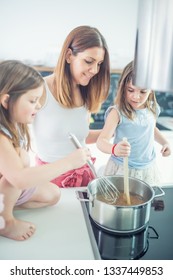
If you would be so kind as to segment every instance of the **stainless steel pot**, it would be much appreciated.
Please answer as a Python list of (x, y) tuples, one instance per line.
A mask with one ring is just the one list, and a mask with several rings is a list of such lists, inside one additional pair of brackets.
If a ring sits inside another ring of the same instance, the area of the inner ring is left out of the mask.
[[(150, 216), (151, 204), (154, 198), (164, 195), (164, 191), (158, 187), (151, 187), (143, 181), (130, 177), (129, 178), (129, 189), (130, 193), (135, 194), (141, 196), (144, 200), (146, 202), (138, 205), (125, 206), (121, 206), (111, 205), (101, 201), (96, 198), (96, 195), (99, 194), (99, 188), (98, 188), (101, 178), (97, 178), (90, 182), (87, 188), (89, 199), (89, 213), (92, 219), (101, 227), (114, 232), (121, 233), (134, 232), (139, 231), (145, 228), (149, 221)], [(120, 192), (124, 192), (124, 176), (108, 176), (107, 178), (114, 184)], [(159, 190), (159, 194), (154, 193), (156, 189)]]

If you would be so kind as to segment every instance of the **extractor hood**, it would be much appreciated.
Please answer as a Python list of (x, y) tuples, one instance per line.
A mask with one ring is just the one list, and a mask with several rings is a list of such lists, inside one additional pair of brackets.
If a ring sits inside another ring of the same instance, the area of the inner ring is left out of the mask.
[(173, 0), (139, 0), (136, 40), (135, 57), (134, 61), (135, 65), (135, 76), (133, 84), (142, 88), (148, 88), (154, 90), (166, 92), (173, 92)]

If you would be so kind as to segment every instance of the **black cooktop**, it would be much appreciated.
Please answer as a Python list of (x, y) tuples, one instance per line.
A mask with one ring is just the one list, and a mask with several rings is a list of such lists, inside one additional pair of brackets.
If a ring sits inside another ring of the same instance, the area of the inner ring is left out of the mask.
[[(85, 219), (93, 250), (96, 259), (115, 260), (128, 260), (132, 259), (155, 260), (173, 260), (173, 186), (163, 188), (165, 195), (160, 197), (153, 200), (150, 214), (150, 218), (149, 223), (142, 231), (134, 233), (124, 234), (119, 234), (110, 232), (102, 228), (93, 221), (89, 215), (88, 206), (88, 202), (81, 201), (81, 203)], [(82, 193), (82, 197), (80, 192), (80, 198), (85, 197), (86, 193)]]

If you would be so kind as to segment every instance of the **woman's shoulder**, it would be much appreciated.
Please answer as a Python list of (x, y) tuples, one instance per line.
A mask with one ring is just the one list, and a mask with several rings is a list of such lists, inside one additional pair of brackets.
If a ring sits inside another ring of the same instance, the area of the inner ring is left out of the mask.
[(45, 84), (49, 87), (50, 90), (50, 92), (53, 86), (54, 78), (54, 74), (49, 75), (44, 77)]
[(45, 84), (45, 88), (43, 93), (40, 99), (40, 103), (42, 107), (43, 108), (47, 101), (47, 96), (50, 94), (48, 94), (49, 92), (52, 93), (51, 88), (52, 90), (53, 78), (53, 74), (49, 75), (44, 77)]

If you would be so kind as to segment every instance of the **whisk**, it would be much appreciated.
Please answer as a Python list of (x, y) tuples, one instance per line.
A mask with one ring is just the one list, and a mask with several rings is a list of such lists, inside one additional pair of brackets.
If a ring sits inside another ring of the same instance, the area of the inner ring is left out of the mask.
[[(119, 196), (120, 193), (116, 186), (110, 181), (107, 177), (103, 176), (98, 177), (93, 164), (91, 160), (88, 160), (87, 163), (91, 170), (94, 177), (99, 179), (98, 182), (97, 189), (102, 197), (103, 197), (105, 201), (106, 201), (110, 204), (114, 204)], [(69, 132), (69, 137), (72, 142), (76, 148), (81, 148), (82, 146), (74, 134), (70, 133)]]
[(117, 199), (118, 199), (120, 193), (116, 186), (106, 177), (102, 176), (100, 176), (99, 179), (98, 185), (98, 189), (101, 195), (104, 199), (106, 201), (110, 204), (115, 204)]

